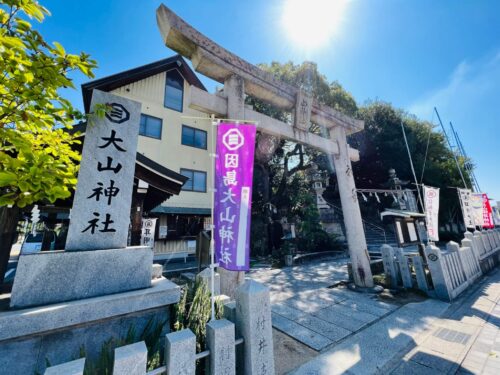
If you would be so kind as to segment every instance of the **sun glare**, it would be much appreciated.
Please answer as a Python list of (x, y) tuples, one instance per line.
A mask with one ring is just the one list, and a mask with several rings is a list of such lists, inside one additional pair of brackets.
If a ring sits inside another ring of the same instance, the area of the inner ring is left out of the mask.
[(349, 0), (285, 0), (282, 16), (282, 21), (286, 34), (297, 47), (309, 50), (316, 49), (327, 45), (338, 28), (347, 4)]

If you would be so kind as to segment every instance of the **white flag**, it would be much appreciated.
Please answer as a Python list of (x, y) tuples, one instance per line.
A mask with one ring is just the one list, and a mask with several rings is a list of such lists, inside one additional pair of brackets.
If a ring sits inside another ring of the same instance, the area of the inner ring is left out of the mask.
[(484, 210), (483, 193), (472, 193), (471, 196), (471, 209), (474, 223), (478, 226), (483, 227), (484, 225)]
[(439, 199), (439, 188), (435, 188), (424, 186), (424, 200), (426, 215), (427, 232), (429, 240), (434, 241), (439, 241), (438, 228)]
[(470, 189), (459, 189), (458, 190), (464, 221), (466, 228), (470, 228), (474, 229), (475, 225), (472, 204), (471, 197), (472, 193)]

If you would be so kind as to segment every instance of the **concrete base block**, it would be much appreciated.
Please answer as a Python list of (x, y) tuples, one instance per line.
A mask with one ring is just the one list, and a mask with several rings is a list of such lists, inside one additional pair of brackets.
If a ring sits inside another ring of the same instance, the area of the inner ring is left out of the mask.
[(175, 284), (165, 279), (160, 279), (153, 282), (152, 288), (99, 297), (20, 310), (0, 312), (0, 347), (5, 340), (38, 334), (80, 324), (85, 324), (139, 311), (160, 307), (178, 302), (180, 298), (180, 288)]
[(152, 279), (154, 279), (161, 278), (163, 275), (163, 265), (159, 264), (153, 264), (152, 267)]
[(34, 254), (22, 255), (19, 260), (11, 296), (10, 308), (20, 308), (45, 305), (61, 302), (70, 301), (151, 287), (153, 252), (150, 247), (141, 246), (121, 249), (100, 250), (79, 252), (71, 251), (42, 252)]
[(135, 341), (143, 340), (140, 335), (148, 324), (153, 326), (164, 323), (163, 334), (169, 333), (169, 305), (178, 302), (180, 297), (180, 287), (165, 279), (154, 280), (151, 288), (63, 303), (14, 311), (0, 312), (0, 375), (3, 369), (9, 369), (9, 375), (21, 375), (37, 373), (43, 374), (47, 363), (54, 366), (78, 358), (83, 348), (87, 363), (95, 364), (105, 343), (111, 343), (110, 351), (133, 329), (136, 334)]

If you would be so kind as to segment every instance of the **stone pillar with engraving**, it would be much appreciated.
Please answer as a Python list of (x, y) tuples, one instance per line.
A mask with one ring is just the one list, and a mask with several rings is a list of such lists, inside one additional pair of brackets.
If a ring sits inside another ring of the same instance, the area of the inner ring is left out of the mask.
[(352, 267), (354, 281), (357, 286), (372, 287), (374, 286), (366, 240), (362, 220), (352, 168), (346, 136), (345, 128), (338, 126), (331, 129), (331, 134), (332, 140), (336, 141), (339, 149), (339, 153), (333, 156), (333, 160), (338, 183), (343, 212), (349, 251)]
[[(71, 213), (66, 250), (42, 252), (20, 256), (10, 300), (11, 311), (0, 312), (0, 368), (8, 368), (11, 374), (43, 373), (48, 362), (54, 366), (78, 357), (82, 348), (91, 360), (96, 360), (104, 342), (118, 342), (133, 326), (136, 332), (144, 330), (149, 321), (160, 322), (169, 320), (168, 305), (178, 302), (180, 295), (179, 287), (164, 278), (152, 280), (153, 249), (147, 246), (126, 247), (128, 234), (141, 107), (140, 103), (94, 89), (91, 106), (92, 111), (98, 103), (109, 107), (105, 117), (91, 119), (87, 124), (77, 185)], [(168, 323), (162, 330), (168, 332)]]

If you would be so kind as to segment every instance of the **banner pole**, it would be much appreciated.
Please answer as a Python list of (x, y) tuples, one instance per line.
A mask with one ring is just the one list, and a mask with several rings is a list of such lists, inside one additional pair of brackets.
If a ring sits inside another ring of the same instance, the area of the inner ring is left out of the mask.
[(215, 320), (215, 261), (214, 238), (215, 222), (214, 218), (215, 182), (215, 166), (217, 154), (216, 155), (215, 134), (217, 133), (219, 121), (215, 121), (215, 116), (213, 113), (211, 116), (212, 123), (211, 136), (212, 163), (211, 168), (212, 173), (211, 176), (212, 180), (211, 187), (212, 185), (211, 194), (211, 226), (210, 253), (211, 261), (210, 265), (211, 283), (211, 320)]

